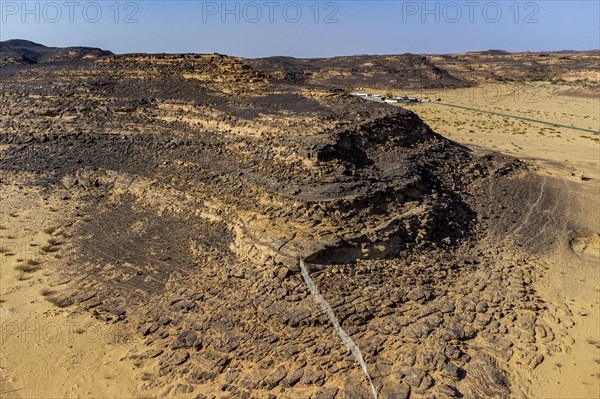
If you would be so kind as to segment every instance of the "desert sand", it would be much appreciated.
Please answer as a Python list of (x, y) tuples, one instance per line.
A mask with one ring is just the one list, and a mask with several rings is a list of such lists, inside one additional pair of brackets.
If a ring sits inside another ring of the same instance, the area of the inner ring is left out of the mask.
[[(122, 360), (136, 343), (134, 337), (118, 328), (111, 328), (84, 313), (58, 308), (46, 299), (50, 296), (57, 295), (68, 281), (54, 278), (51, 272), (52, 265), (61, 262), (67, 251), (69, 237), (61, 235), (60, 221), (68, 211), (63, 204), (41, 196), (38, 190), (33, 189), (26, 183), (12, 185), (3, 184), (1, 194), (3, 209), (2, 214), (0, 280), (2, 323), (2, 334), (0, 358), (0, 392), (3, 398), (71, 398), (82, 397), (99, 398), (138, 397), (132, 365)], [(29, 269), (40, 268), (41, 272), (33, 274)]]
[[(409, 107), (436, 131), (448, 138), (468, 146), (481, 147), (502, 152), (529, 161), (538, 167), (538, 173), (543, 176), (554, 176), (577, 188), (567, 190), (573, 201), (592, 203), (591, 209), (599, 209), (600, 185), (600, 136), (570, 129), (486, 114), (475, 111), (458, 110), (438, 104), (427, 102)], [(531, 380), (531, 387), (527, 394), (528, 398), (585, 398), (598, 396), (600, 369), (600, 321), (598, 308), (600, 304), (600, 238), (597, 234), (579, 244), (575, 238), (576, 254), (563, 247), (543, 256), (548, 268), (543, 278), (537, 283), (536, 288), (551, 303), (565, 303), (577, 317), (570, 333), (573, 345), (569, 352), (558, 354), (549, 359), (526, 378)], [(472, 88), (421, 92), (413, 94), (467, 107), (552, 122), (600, 131), (600, 98), (582, 98), (569, 95), (570, 87), (540, 82), (527, 84), (489, 84)], [(593, 220), (592, 226), (600, 226), (597, 211), (586, 215)], [(571, 217), (580, 217), (575, 210)]]

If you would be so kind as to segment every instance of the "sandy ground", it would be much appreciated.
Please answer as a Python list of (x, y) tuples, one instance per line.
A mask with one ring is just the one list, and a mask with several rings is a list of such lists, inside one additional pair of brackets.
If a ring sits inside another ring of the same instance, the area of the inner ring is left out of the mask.
[[(134, 389), (140, 384), (132, 382), (136, 375), (130, 362), (121, 360), (136, 342), (116, 326), (108, 326), (93, 318), (89, 314), (75, 313), (73, 309), (62, 309), (47, 301), (44, 297), (59, 293), (63, 281), (48, 273), (54, 262), (61, 262), (61, 251), (68, 250), (68, 237), (61, 236), (59, 228), (49, 234), (47, 228), (59, 226), (64, 217), (64, 210), (52, 207), (52, 202), (43, 200), (38, 189), (2, 184), (0, 190), (2, 208), (0, 223), (0, 239), (2, 251), (0, 259), (0, 398), (126, 398), (141, 397)], [(29, 268), (36, 270), (25, 271), (19, 270)], [(57, 243), (49, 247), (49, 241)]]
[(541, 279), (537, 281), (535, 288), (542, 298), (552, 304), (562, 304), (572, 312), (574, 325), (569, 331), (568, 342), (572, 343), (568, 351), (548, 356), (545, 360), (529, 377), (531, 381), (528, 393), (530, 398), (600, 398), (600, 237), (597, 233), (600, 229), (598, 218), (598, 195), (600, 195), (597, 183), (591, 187), (585, 187), (589, 182), (568, 182), (576, 187), (573, 191), (573, 204), (586, 202), (596, 204), (596, 212), (584, 213), (579, 216), (591, 218), (588, 226), (596, 226), (595, 233), (585, 237), (580, 244), (576, 239), (571, 245), (573, 249), (561, 246), (543, 257), (547, 267)]
[[(570, 87), (541, 83), (529, 84), (491, 84), (472, 88), (425, 92), (407, 93), (422, 98), (428, 97), (432, 102), (408, 106), (437, 132), (453, 140), (469, 145), (476, 145), (534, 161), (548, 170), (566, 172), (591, 178), (597, 181), (600, 177), (600, 136), (590, 133), (478, 112), (453, 108), (442, 105), (448, 103), (477, 109), (551, 122), (564, 125), (600, 131), (600, 98), (586, 98), (572, 97), (566, 94)], [(435, 103), (437, 98), (441, 99), (441, 104)]]
[(569, 129), (449, 107), (434, 103), (438, 97), (442, 102), (488, 111), (502, 113), (600, 131), (600, 98), (577, 98), (564, 94), (569, 87), (541, 83), (531, 84), (495, 84), (475, 88), (404, 94), (430, 98), (433, 102), (408, 106), (437, 132), (462, 144), (495, 150), (527, 160), (538, 166), (540, 174), (564, 179), (566, 190), (571, 197), (573, 219), (585, 218), (593, 233), (581, 243), (575, 243), (573, 250), (558, 248), (544, 257), (548, 269), (536, 288), (549, 303), (563, 303), (573, 312), (575, 324), (570, 332), (573, 343), (571, 350), (548, 358), (528, 376), (522, 376), (526, 385), (530, 385), (528, 398), (600, 398), (600, 266), (600, 230), (600, 201), (600, 136)]

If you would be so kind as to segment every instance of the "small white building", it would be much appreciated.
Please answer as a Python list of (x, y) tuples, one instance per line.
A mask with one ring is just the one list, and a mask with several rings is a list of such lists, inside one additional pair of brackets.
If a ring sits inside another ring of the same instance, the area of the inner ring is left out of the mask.
[(380, 95), (375, 95), (371, 93), (349, 93), (352, 95), (357, 97), (362, 98), (366, 100), (375, 101), (384, 101), (385, 97)]

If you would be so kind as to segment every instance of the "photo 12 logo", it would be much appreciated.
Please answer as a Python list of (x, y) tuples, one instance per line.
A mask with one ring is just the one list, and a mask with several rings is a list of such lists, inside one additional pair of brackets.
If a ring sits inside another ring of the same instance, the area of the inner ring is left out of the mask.
[(23, 344), (30, 344), (43, 343), (50, 344), (61, 343), (70, 344), (74, 342), (76, 335), (81, 335), (87, 342), (92, 343), (99, 341), (103, 334), (99, 328), (92, 328), (85, 331), (78, 323), (72, 322), (66, 322), (62, 323), (49, 321), (45, 322), (31, 321), (21, 322), (4, 321), (0, 323), (0, 343), (4, 343), (13, 342)]
[(484, 2), (470, 1), (460, 2), (450, 1), (446, 2), (436, 1), (422, 1), (420, 2), (408, 1), (402, 3), (402, 22), (441, 23), (456, 23), (465, 22), (472, 23), (479, 22), (496, 23), (509, 20), (515, 23), (537, 23), (540, 21), (535, 17), (538, 15), (540, 8), (538, 3), (529, 1), (525, 2), (521, 2), (517, 1), (513, 2), (504, 1), (500, 2)]
[(130, 24), (139, 22), (138, 15), (140, 11), (139, 3), (130, 1), (122, 2), (87, 2), (67, 1), (63, 2), (43, 1), (39, 2), (31, 1), (0, 1), (0, 20), (4, 23), (18, 22), (21, 23), (73, 23), (83, 22), (90, 23), (97, 23), (104, 20), (116, 23), (126, 23)]
[(212, 22), (231, 23), (259, 23), (263, 22), (274, 23), (280, 22), (291, 23), (297, 23), (303, 21), (310, 21), (314, 23), (329, 23), (327, 24), (340, 23), (338, 18), (340, 10), (339, 2), (279, 2), (275, 1), (259, 2), (250, 1), (218, 2), (208, 1), (210, 2), (202, 2), (202, 23)]

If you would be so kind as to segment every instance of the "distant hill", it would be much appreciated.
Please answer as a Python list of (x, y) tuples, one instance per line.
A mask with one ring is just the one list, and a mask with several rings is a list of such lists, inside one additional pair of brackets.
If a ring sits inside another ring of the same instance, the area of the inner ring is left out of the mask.
[(11, 64), (31, 64), (75, 60), (89, 58), (95, 58), (112, 55), (112, 52), (97, 48), (83, 47), (69, 47), (63, 48), (51, 47), (47, 47), (41, 44), (25, 40), (13, 39), (15, 40), (0, 41), (0, 66)]
[(486, 56), (491, 56), (495, 55), (499, 56), (510, 55), (511, 53), (505, 50), (497, 49), (489, 49), (491, 50), (477, 51), (470, 51), (465, 54), (481, 55)]
[[(278, 56), (251, 59), (235, 58), (240, 62), (282, 82), (305, 85), (309, 84), (341, 88), (351, 91), (361, 88), (396, 92), (405, 89), (426, 89), (470, 87), (485, 82), (529, 82), (534, 81), (573, 85), (594, 89), (594, 96), (599, 87), (598, 79), (600, 51), (573, 51), (527, 52), (513, 53), (498, 49), (453, 54), (437, 54), (360, 55), (310, 59)], [(49, 47), (31, 41), (14, 39), (0, 42), (0, 67), (14, 65), (20, 68), (24, 65), (75, 61), (112, 56), (113, 52), (91, 47)], [(4, 68), (3, 73), (11, 69)]]
[(428, 60), (456, 77), (474, 82), (525, 82), (530, 81), (550, 82), (558, 84), (574, 84), (598, 87), (598, 80), (600, 52), (596, 50), (588, 51), (566, 51), (509, 53), (499, 50), (490, 50), (479, 52), (470, 52), (457, 54), (429, 55)]
[(412, 54), (402, 54), (400, 55), (365, 55), (307, 59), (288, 57), (272, 57), (252, 59), (246, 59), (244, 62), (257, 69), (268, 73), (277, 79), (302, 84), (308, 83), (349, 88), (361, 87), (383, 89), (394, 89), (414, 87), (461, 87), (470, 86), (468, 81), (452, 75), (446, 70), (437, 66), (428, 60), (425, 56)]

